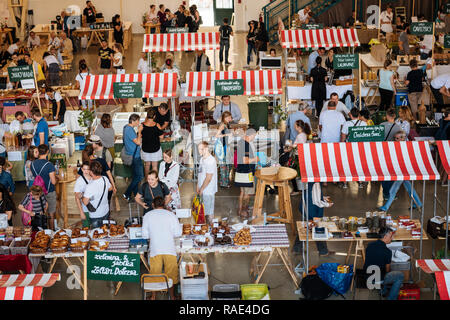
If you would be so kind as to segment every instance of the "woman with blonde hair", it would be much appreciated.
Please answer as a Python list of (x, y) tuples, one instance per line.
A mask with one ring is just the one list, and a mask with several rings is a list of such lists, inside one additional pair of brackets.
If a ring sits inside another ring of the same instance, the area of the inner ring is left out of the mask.
[(399, 115), (398, 120), (397, 118), (396, 122), (402, 129), (406, 134), (408, 136), (410, 133), (411, 125), (415, 124), (414, 123), (414, 118), (410, 109), (408, 106), (401, 106), (398, 113)]
[(223, 148), (223, 152), (216, 152), (216, 155), (219, 159), (219, 183), (220, 187), (226, 188), (230, 188), (230, 174), (232, 166), (231, 163), (231, 148), (229, 147), (229, 143), (228, 138), (232, 136), (230, 129), (230, 125), (233, 120), (231, 112), (225, 110), (222, 114), (220, 123), (215, 137), (220, 141)]

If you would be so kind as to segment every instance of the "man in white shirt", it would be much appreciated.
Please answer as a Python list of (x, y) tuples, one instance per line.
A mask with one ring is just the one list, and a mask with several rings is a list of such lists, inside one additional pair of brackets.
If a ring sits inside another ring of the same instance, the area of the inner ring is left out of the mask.
[(437, 108), (438, 111), (442, 110), (444, 104), (443, 95), (450, 97), (450, 74), (446, 73), (448, 74), (443, 74), (436, 77), (431, 81), (431, 90), (437, 102), (438, 107)]
[(301, 24), (305, 24), (309, 22), (309, 13), (311, 10), (309, 5), (303, 9), (298, 11), (299, 20)]
[(323, 57), (325, 53), (325, 49), (324, 47), (320, 47), (318, 50), (311, 53), (308, 58), (308, 73), (309, 75), (311, 71), (316, 65), (316, 58), (320, 56), (321, 57)]
[(359, 112), (358, 108), (354, 107), (350, 112), (350, 116), (351, 120), (345, 122), (342, 128), (341, 133), (341, 142), (346, 142), (348, 137), (350, 127), (365, 126), (367, 126), (366, 122), (363, 121), (359, 119)]
[(151, 72), (150, 68), (146, 59), (147, 58), (146, 55), (148, 55), (144, 52), (141, 53), (141, 58), (139, 59), (137, 68), (139, 73), (146, 74)]
[(36, 47), (40, 46), (40, 37), (38, 36), (36, 36), (35, 32), (31, 31), (29, 35), (28, 41), (27, 43), (27, 47), (31, 49), (34, 49), (32, 48)]
[(389, 4), (387, 8), (387, 9), (381, 13), (380, 18), (380, 26), (381, 32), (385, 35), (388, 33), (392, 33), (393, 31), (392, 23), (393, 19), (393, 10), (391, 6)]
[(340, 142), (340, 136), (342, 127), (345, 123), (345, 119), (341, 112), (336, 111), (336, 104), (333, 100), (328, 103), (328, 110), (321, 112), (319, 119), (319, 127), (321, 134), (321, 143), (331, 143)]
[(214, 216), (215, 194), (218, 189), (217, 182), (217, 163), (215, 158), (210, 153), (208, 144), (206, 141), (202, 141), (198, 146), (198, 150), (201, 157), (198, 170), (199, 171), (198, 175), (197, 194), (201, 196), (203, 200), (204, 204), (205, 214), (208, 224), (212, 220)]
[(20, 44), (21, 46), (21, 42), (19, 39), (18, 41), (10, 45), (7, 50), (10, 55), (12, 55), (19, 50)]
[(332, 93), (330, 96), (330, 100), (325, 103), (323, 107), (322, 111), (324, 111), (328, 109), (328, 104), (330, 101), (334, 101), (336, 104), (336, 111), (341, 112), (344, 116), (344, 117), (348, 118), (350, 115), (349, 116), (350, 111), (343, 102), (339, 101), (339, 97), (337, 93)]
[(69, 56), (72, 56), (73, 54), (73, 44), (71, 39), (67, 38), (67, 34), (64, 32), (62, 32), (61, 35), (61, 51), (65, 54)]
[(112, 190), (112, 187), (108, 179), (102, 176), (102, 165), (97, 161), (91, 161), (90, 166), (90, 172), (92, 180), (86, 187), (82, 201), (84, 205), (89, 209), (89, 202), (95, 211), (89, 211), (89, 217), (90, 227), (93, 228), (101, 227), (104, 219), (108, 219), (109, 214), (108, 191)]
[[(150, 270), (150, 274), (158, 274), (162, 273), (164, 267), (164, 272), (173, 283), (174, 285), (178, 283), (179, 279), (176, 250), (174, 238), (182, 236), (182, 228), (175, 214), (169, 211), (164, 209), (164, 199), (158, 196), (153, 200), (152, 204), (155, 209), (150, 211), (143, 217), (142, 234), (143, 238), (150, 240), (149, 260)], [(172, 286), (169, 290), (172, 300), (174, 297), (174, 287)], [(152, 300), (155, 300), (155, 293), (152, 293)]]
[(49, 44), (48, 42), (48, 47), (54, 47), (57, 51), (57, 57), (60, 64), (61, 65), (65, 64), (64, 63), (61, 54), (61, 46), (62, 46), (60, 38), (58, 38), (55, 32), (52, 32), (50, 35)]
[(227, 111), (231, 112), (233, 121), (233, 123), (238, 123), (242, 117), (240, 110), (237, 104), (233, 103), (230, 100), (230, 95), (226, 95), (221, 98), (222, 102), (216, 105), (215, 108), (213, 115), (213, 119), (217, 122), (221, 122), (221, 117), (223, 112)]

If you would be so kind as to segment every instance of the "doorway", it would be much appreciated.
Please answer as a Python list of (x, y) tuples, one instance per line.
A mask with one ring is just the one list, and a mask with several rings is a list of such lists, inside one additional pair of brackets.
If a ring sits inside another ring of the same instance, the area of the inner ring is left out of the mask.
[(231, 24), (231, 20), (233, 12), (234, 12), (234, 0), (214, 0), (214, 13), (215, 25), (219, 26), (222, 25), (224, 17), (228, 18), (229, 24)]
[(214, 0), (189, 0), (189, 6), (196, 5), (203, 22), (202, 26), (210, 27), (214, 26)]

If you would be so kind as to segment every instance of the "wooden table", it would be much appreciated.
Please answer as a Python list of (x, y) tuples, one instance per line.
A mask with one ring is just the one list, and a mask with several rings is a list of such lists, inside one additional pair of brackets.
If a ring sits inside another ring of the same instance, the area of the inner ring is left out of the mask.
[(252, 220), (252, 224), (260, 224), (264, 219), (261, 214), (262, 210), (266, 185), (272, 185), (278, 187), (278, 198), (280, 211), (274, 214), (267, 215), (266, 219), (270, 221), (272, 220), (278, 222), (291, 224), (292, 229), (295, 234), (296, 230), (293, 218), (289, 187), (289, 181), (293, 179), (297, 176), (297, 171), (291, 168), (283, 167), (279, 167), (278, 173), (275, 175), (262, 175), (260, 170), (256, 170), (255, 176), (258, 180), (257, 184), (253, 214), (256, 218)]
[(147, 23), (141, 25), (145, 30), (145, 34), (150, 34), (152, 28), (155, 28), (155, 33), (160, 33), (160, 25), (162, 24), (158, 23), (154, 24), (154, 23), (147, 22)]
[[(80, 37), (85, 34), (90, 34), (86, 50), (95, 40), (99, 45), (104, 37), (100, 34), (104, 32), (108, 33), (108, 46), (111, 48), (114, 42), (113, 34), (114, 30), (113, 28), (101, 29), (93, 29), (86, 27), (76, 29), (73, 33), (75, 36)], [(127, 50), (131, 42), (132, 38), (132, 22), (126, 20), (123, 24), (123, 31), (124, 35), (123, 44), (125, 50)]]
[(8, 37), (11, 44), (13, 43), (12, 34), (12, 28), (0, 28), (0, 46), (3, 42), (3, 34), (4, 34)]
[[(57, 203), (57, 212), (61, 213), (62, 212), (64, 220), (64, 225), (63, 223), (64, 228), (68, 228), (68, 220), (69, 216), (67, 202), (67, 184), (73, 182), (77, 179), (76, 168), (73, 169), (69, 167), (66, 169), (60, 169), (60, 174), (57, 176), (58, 180), (56, 186), (56, 190), (57, 196), (59, 200)], [(70, 216), (79, 217), (78, 211), (77, 213), (71, 213)], [(62, 177), (62, 173), (64, 173), (64, 177)], [(61, 203), (62, 205), (62, 211), (61, 208)]]

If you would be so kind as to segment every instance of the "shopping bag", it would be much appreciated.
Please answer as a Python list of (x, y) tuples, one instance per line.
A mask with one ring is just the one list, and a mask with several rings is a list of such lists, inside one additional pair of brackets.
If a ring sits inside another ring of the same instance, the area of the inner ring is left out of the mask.
[(192, 214), (194, 218), (196, 224), (204, 224), (205, 222), (205, 214), (203, 201), (200, 195), (196, 195), (193, 201), (192, 208)]
[[(352, 279), (353, 275), (353, 272), (345, 273), (341, 273), (337, 272), (338, 263), (323, 263), (315, 270), (321, 279), (337, 293), (343, 295), (347, 292), (351, 284)], [(353, 266), (350, 264), (350, 270), (353, 270)]]
[[(24, 211), (22, 211), (22, 222), (24, 226), (30, 226), (31, 224), (31, 215), (28, 213)], [(25, 209), (29, 211), (33, 211), (32, 196), (30, 192), (29, 194), (29, 202), (25, 207)]]

